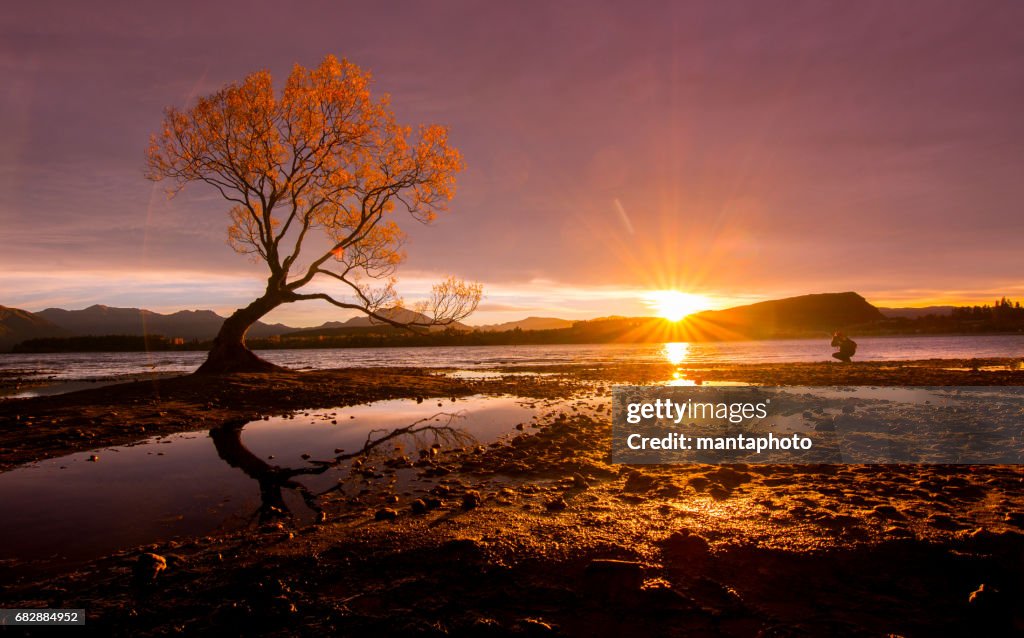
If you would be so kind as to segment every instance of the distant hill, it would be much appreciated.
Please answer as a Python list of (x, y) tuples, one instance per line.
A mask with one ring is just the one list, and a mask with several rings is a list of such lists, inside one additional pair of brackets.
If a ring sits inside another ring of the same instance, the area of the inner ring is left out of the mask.
[(805, 335), (814, 332), (829, 333), (835, 329), (883, 320), (885, 316), (875, 307), (858, 294), (853, 292), (806, 295), (778, 300), (768, 301), (721, 310), (700, 312), (689, 317), (689, 323), (710, 336), (721, 339), (758, 339)]
[[(352, 329), (364, 329), (373, 327), (382, 328), (392, 328), (390, 324), (372, 318), (366, 315), (361, 315), (343, 322), (331, 321), (312, 328), (298, 329), (291, 329), (289, 333), (301, 333), (305, 335), (322, 334), (334, 334)], [(377, 314), (398, 322), (406, 323), (411, 322), (429, 322), (430, 318), (419, 312), (403, 308), (381, 309)], [(458, 322), (445, 326), (434, 326), (428, 329), (433, 332), (451, 329), (463, 331), (472, 331), (474, 328)]]
[(575, 322), (557, 318), (529, 317), (523, 320), (478, 326), (474, 328), (479, 331), (490, 332), (498, 332), (518, 329), (523, 330), (544, 330), (568, 328)]
[[(187, 310), (166, 314), (135, 308), (120, 308), (101, 305), (94, 305), (81, 310), (47, 309), (35, 314), (75, 335), (91, 336), (118, 335), (162, 335), (169, 338), (177, 338), (206, 340), (215, 337), (225, 318), (209, 310)], [(255, 338), (263, 338), (281, 334), (296, 329), (280, 324), (267, 324), (258, 321), (249, 331), (249, 335)]]
[(905, 318), (914, 319), (930, 315), (939, 316), (947, 316), (951, 315), (955, 306), (927, 306), (929, 307), (909, 308), (896, 308), (878, 307), (879, 311), (888, 318)]
[(33, 313), (19, 309), (0, 306), (0, 352), (9, 351), (15, 344), (28, 339), (69, 336), (69, 331)]

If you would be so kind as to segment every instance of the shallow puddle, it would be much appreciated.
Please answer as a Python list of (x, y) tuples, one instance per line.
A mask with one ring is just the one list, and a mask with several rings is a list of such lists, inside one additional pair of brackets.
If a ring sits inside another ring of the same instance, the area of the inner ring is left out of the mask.
[[(98, 557), (129, 547), (291, 516), (305, 522), (313, 521), (317, 512), (305, 500), (340, 489), (343, 495), (353, 495), (375, 481), (397, 483), (415, 480), (417, 468), (396, 469), (384, 467), (381, 456), (408, 456), (413, 463), (436, 443), (440, 449), (493, 442), (532, 419), (536, 411), (514, 397), (476, 397), (456, 400), (394, 400), (344, 408), (308, 411), (251, 422), (240, 429), (184, 433), (47, 460), (0, 474), (0, 500), (5, 506), (0, 538), (0, 573), (21, 572)], [(351, 477), (352, 462), (344, 458), (379, 440), (371, 453), (357, 457), (366, 461), (365, 476)], [(413, 427), (397, 434), (394, 430)]]

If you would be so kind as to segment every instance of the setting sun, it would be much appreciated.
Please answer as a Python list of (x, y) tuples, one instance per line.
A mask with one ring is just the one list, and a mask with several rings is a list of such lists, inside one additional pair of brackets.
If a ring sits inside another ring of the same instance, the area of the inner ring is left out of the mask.
[(691, 314), (708, 309), (711, 305), (708, 297), (672, 290), (660, 290), (648, 293), (645, 297), (645, 302), (661, 317), (670, 321), (678, 321)]

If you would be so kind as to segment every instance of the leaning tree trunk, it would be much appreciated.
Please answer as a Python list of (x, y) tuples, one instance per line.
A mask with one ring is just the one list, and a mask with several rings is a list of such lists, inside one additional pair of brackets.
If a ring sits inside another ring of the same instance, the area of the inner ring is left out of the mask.
[(205, 362), (195, 374), (219, 374), (237, 372), (260, 372), (277, 370), (281, 368), (264, 360), (248, 349), (245, 343), (245, 336), (251, 325), (278, 306), (281, 301), (267, 294), (247, 306), (236, 311), (224, 321)]

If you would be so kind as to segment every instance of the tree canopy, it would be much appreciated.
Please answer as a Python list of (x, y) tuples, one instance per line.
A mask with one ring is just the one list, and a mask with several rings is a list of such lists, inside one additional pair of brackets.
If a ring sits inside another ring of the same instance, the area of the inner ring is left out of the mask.
[[(294, 65), (278, 97), (269, 72), (260, 71), (199, 100), (188, 109), (167, 108), (161, 132), (152, 136), (147, 154), (147, 178), (166, 182), (171, 196), (194, 181), (212, 186), (229, 203), (227, 241), (234, 250), (268, 266), (267, 291), (234, 323), (248, 325), (280, 304), (303, 300), (322, 300), (340, 308), (358, 310), (385, 324), (413, 326), (449, 325), (473, 313), (481, 297), (481, 286), (450, 277), (435, 285), (428, 299), (414, 308), (426, 317), (401, 322), (385, 310), (403, 305), (395, 289), (395, 271), (404, 258), (405, 236), (395, 218), (400, 211), (427, 225), (444, 211), (455, 192), (457, 174), (465, 167), (460, 152), (449, 145), (447, 128), (434, 125), (412, 128), (397, 123), (386, 96), (375, 100), (370, 92), (371, 76), (352, 63), (328, 55), (316, 69)], [(307, 284), (332, 281), (331, 290), (306, 291)]]

